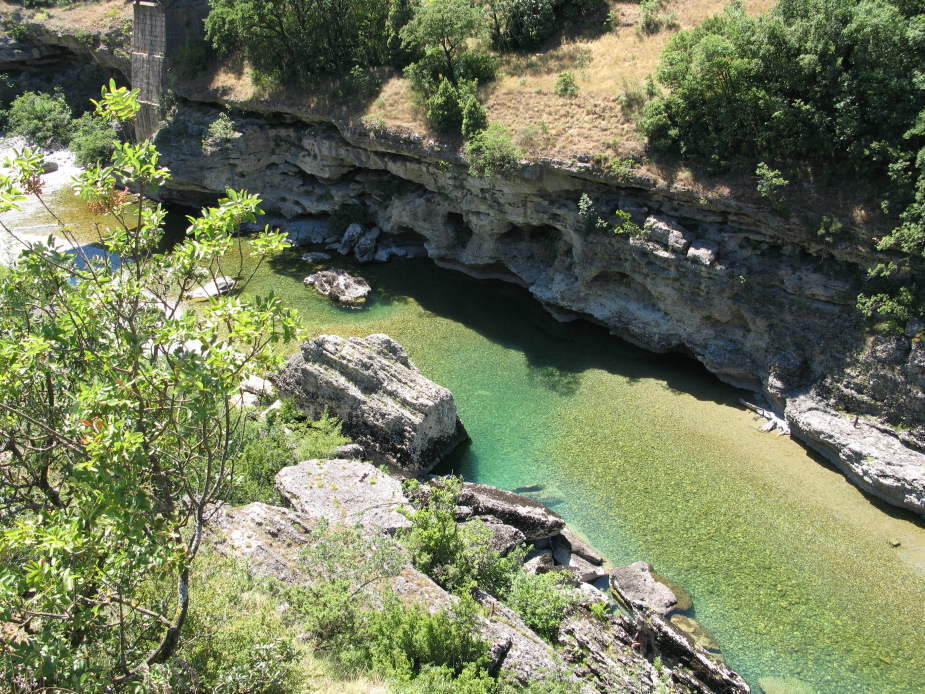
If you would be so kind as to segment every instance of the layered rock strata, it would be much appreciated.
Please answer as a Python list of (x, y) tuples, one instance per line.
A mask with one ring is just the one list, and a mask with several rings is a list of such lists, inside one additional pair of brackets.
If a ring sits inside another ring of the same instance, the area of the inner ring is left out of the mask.
[[(633, 343), (657, 351), (680, 351), (694, 356), (721, 379), (735, 385), (764, 392), (780, 412), (794, 396), (811, 390), (841, 408), (889, 423), (903, 423), (903, 430), (880, 431), (905, 448), (925, 442), (925, 369), (914, 338), (893, 346), (864, 342), (864, 328), (854, 310), (857, 282), (885, 255), (850, 238), (832, 244), (807, 233), (797, 212), (784, 219), (759, 206), (728, 197), (710, 199), (637, 181), (608, 180), (589, 165), (542, 160), (506, 179), (471, 176), (455, 152), (407, 133), (379, 134), (354, 124), (318, 122), (313, 113), (287, 105), (292, 122), (270, 126), (260, 115), (236, 115), (234, 146), (198, 147), (217, 111), (200, 104), (185, 104), (158, 140), (173, 175), (167, 195), (181, 202), (210, 202), (230, 185), (260, 192), (268, 209), (289, 218), (329, 214), (345, 203), (362, 205), (385, 235), (423, 241), (436, 263), (482, 277), (499, 278), (524, 285), (561, 320), (587, 317)], [(639, 235), (612, 233), (617, 209), (627, 213), (640, 230)], [(577, 203), (584, 194), (595, 204), (591, 215), (604, 224), (589, 226)], [(250, 111), (279, 112), (284, 104), (248, 102)], [(186, 97), (208, 100), (216, 95), (186, 93)]]
[(291, 357), (281, 374), (274, 378), (281, 395), (292, 398), (313, 419), (328, 411), (344, 421), (344, 433), (358, 442), (370, 458), (389, 465), (405, 473), (417, 475), (428, 471), (445, 455), (468, 436), (458, 414), (452, 393), (423, 376), (399, 344), (386, 335), (377, 334), (364, 338), (345, 339), (337, 336), (320, 336), (302, 345), (301, 351)]

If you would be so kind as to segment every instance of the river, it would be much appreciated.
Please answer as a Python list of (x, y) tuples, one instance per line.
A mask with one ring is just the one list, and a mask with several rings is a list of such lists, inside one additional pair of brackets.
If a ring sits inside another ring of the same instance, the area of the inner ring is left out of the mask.
[[(691, 359), (676, 355), (656, 355), (634, 347), (585, 322), (557, 323), (522, 287), (496, 282), (479, 281), (424, 260), (394, 259), (387, 264), (358, 267), (337, 255), (336, 265), (362, 274), (375, 290), (366, 308), (354, 310), (334, 306), (301, 283), (313, 268), (292, 250), (263, 268), (248, 289), (258, 294), (272, 290), (301, 312), (309, 334), (335, 333), (350, 337), (385, 331), (400, 342), (425, 375), (452, 390), (472, 440), (436, 470), (512, 490), (531, 486), (527, 493), (555, 509), (617, 565), (643, 559), (694, 596), (694, 616), (716, 634), (729, 664), (754, 684), (767, 677), (790, 683), (793, 694), (919, 694), (925, 673), (925, 523), (922, 518), (893, 508), (859, 491), (828, 464), (788, 438), (759, 432), (760, 423), (736, 403), (743, 392), (722, 384)], [(84, 213), (68, 192), (55, 198), (74, 217)]]

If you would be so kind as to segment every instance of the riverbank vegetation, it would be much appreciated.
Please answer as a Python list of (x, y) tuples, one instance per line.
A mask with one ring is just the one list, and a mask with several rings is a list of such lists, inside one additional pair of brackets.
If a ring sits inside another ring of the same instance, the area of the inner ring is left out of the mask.
[[(244, 562), (215, 550), (207, 523), (220, 503), (280, 502), (272, 478), (281, 467), (309, 457), (329, 456), (346, 440), (332, 417), (310, 422), (290, 403), (254, 416), (233, 405), (244, 375), (277, 367), (285, 351), (276, 348), (298, 337), (298, 318), (274, 296), (212, 295), (201, 309), (186, 312), (178, 301), (192, 289), (234, 271), (221, 262), (237, 245), (232, 232), (259, 213), (257, 197), (230, 190), (218, 206), (189, 219), (188, 237), (168, 251), (161, 244), (165, 211), (149, 197), (170, 177), (152, 143), (113, 142), (113, 165), (90, 167), (75, 183), (80, 195), (101, 220), (101, 242), (113, 255), (92, 260), (40, 242), (29, 242), (17, 265), (0, 274), (0, 499), (0, 676), (16, 691), (298, 693), (328, 686), (330, 691), (364, 691), (570, 694), (577, 685), (551, 677), (525, 688), (488, 673), (489, 646), (476, 627), (483, 609), (472, 597), (478, 587), (515, 608), (545, 638), (553, 640), (560, 622), (577, 603), (577, 592), (559, 576), (537, 577), (522, 570), (523, 549), (504, 557), (490, 547), (490, 533), (479, 520), (462, 529), (454, 519), (461, 483), (452, 479), (426, 487), (409, 482), (411, 528), (394, 539), (362, 529), (318, 523), (295, 569), (311, 580), (292, 583), (254, 576)], [(7, 164), (11, 173), (0, 178), (0, 211), (15, 210), (27, 195), (42, 196), (41, 155), (26, 149)], [(456, 595), (438, 609), (401, 599), (388, 583), (410, 562)], [(137, 94), (110, 84), (97, 108), (104, 121), (129, 122), (138, 111)], [(267, 258), (285, 245), (281, 234), (267, 231), (250, 240), (252, 252)], [(67, 220), (59, 219), (58, 234), (69, 239)]]

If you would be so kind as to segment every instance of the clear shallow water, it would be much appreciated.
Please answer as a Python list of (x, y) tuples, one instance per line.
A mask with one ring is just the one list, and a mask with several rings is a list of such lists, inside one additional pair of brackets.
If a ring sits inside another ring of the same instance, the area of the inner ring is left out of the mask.
[[(300, 282), (314, 268), (292, 253), (262, 268), (249, 290), (263, 294), (272, 289), (301, 311), (309, 334), (335, 333), (347, 336), (386, 332), (402, 343), (425, 374), (453, 391), (473, 442), (457, 451), (437, 471), (462, 473), (466, 478), (510, 489), (543, 485), (531, 495), (554, 508), (618, 565), (642, 559), (652, 562), (660, 573), (692, 591), (696, 616), (716, 634), (730, 665), (755, 684), (762, 677), (798, 677), (820, 694), (909, 694), (922, 692), (925, 672), (925, 522), (867, 498), (830, 467), (788, 439), (760, 433), (750, 415), (736, 405), (741, 392), (721, 384), (690, 359), (639, 350), (586, 323), (558, 324), (521, 287), (475, 281), (459, 273), (438, 269), (429, 261), (396, 260), (359, 269), (375, 290), (367, 308), (358, 311), (335, 307)], [(86, 222), (83, 205), (63, 191), (57, 201)], [(95, 237), (85, 225), (77, 234), (85, 243)], [(339, 266), (357, 269), (337, 256)]]
[(925, 663), (925, 522), (866, 497), (831, 467), (788, 439), (761, 433), (756, 422), (736, 404), (742, 392), (719, 383), (691, 359), (651, 354), (610, 337), (604, 330), (585, 323), (558, 324), (521, 287), (479, 281), (423, 261), (400, 260), (358, 268), (336, 256), (334, 263), (361, 273), (375, 289), (367, 309), (353, 310), (333, 306), (300, 283), (315, 267), (290, 254), (261, 271), (251, 289), (260, 294), (272, 289), (301, 311), (310, 334), (335, 333), (347, 336), (386, 332), (403, 344), (423, 373), (452, 390), (472, 440), (437, 469), (508, 489), (543, 485), (529, 494), (557, 510), (616, 564), (646, 559), (662, 574), (692, 591), (696, 616), (717, 635), (729, 663), (754, 684), (762, 677), (797, 677), (820, 694), (921, 692)]

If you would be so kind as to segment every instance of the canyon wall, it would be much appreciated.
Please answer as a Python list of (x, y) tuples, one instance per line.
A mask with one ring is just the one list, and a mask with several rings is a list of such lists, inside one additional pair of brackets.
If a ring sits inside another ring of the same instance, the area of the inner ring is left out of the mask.
[[(851, 243), (827, 244), (808, 235), (799, 221), (732, 198), (708, 199), (642, 182), (608, 179), (590, 165), (540, 160), (500, 178), (473, 176), (455, 151), (415, 135), (390, 133), (356, 122), (310, 121), (309, 114), (285, 114), (261, 104), (228, 104), (249, 109), (234, 116), (234, 136), (216, 139), (207, 129), (222, 111), (205, 96), (188, 94), (156, 140), (173, 175), (165, 198), (189, 204), (212, 202), (229, 186), (261, 194), (266, 211), (288, 218), (329, 214), (345, 203), (364, 205), (381, 230), (398, 237), (420, 237), (436, 263), (481, 277), (521, 283), (560, 320), (588, 319), (608, 328), (613, 334), (654, 351), (679, 351), (693, 356), (726, 383), (765, 393), (776, 409), (797, 425), (794, 433), (835, 462), (861, 487), (903, 507), (925, 513), (925, 457), (919, 451), (925, 430), (925, 349), (918, 340), (922, 324), (911, 320), (904, 335), (870, 335), (854, 308), (860, 280), (879, 259), (875, 250)], [(637, 235), (613, 233), (618, 208), (644, 231)], [(819, 430), (844, 421), (835, 445)], [(593, 213), (581, 215), (578, 202), (584, 194), (594, 203)]]

